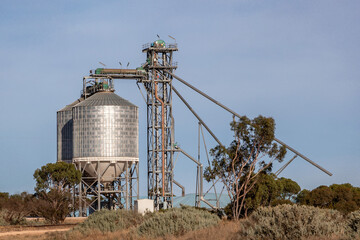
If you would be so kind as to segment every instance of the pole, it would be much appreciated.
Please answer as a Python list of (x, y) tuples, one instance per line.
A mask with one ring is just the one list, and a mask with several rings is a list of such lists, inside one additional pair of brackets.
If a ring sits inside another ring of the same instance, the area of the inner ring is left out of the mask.
[[(239, 118), (241, 118), (241, 115), (238, 114), (224, 105), (214, 99), (208, 95), (198, 89), (179, 77), (170, 72), (166, 71), (166, 72), (185, 85), (189, 87), (203, 96), (211, 101)], [(282, 145), (286, 148), (299, 156), (311, 164), (316, 167), (330, 176), (332, 176), (332, 173), (331, 173), (314, 162), (305, 156), (283, 142), (276, 138), (274, 138), (274, 142), (275, 141)]]
[(223, 145), (215, 135), (205, 123), (192, 108), (188, 103), (182, 96), (175, 88), (174, 85), (172, 88), (174, 91), (183, 102), (193, 114), (198, 120), (205, 128), (210, 134), (219, 145), (223, 146)]

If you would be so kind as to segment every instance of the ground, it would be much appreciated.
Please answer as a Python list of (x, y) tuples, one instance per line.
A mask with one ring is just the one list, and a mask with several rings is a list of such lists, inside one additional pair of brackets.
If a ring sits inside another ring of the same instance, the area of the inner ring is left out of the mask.
[[(64, 239), (67, 231), (74, 227), (77, 223), (84, 221), (84, 218), (76, 219), (78, 218), (70, 218), (65, 221), (65, 225), (58, 226), (36, 227), (18, 227), (20, 226), (12, 227), (4, 227), (0, 228), (0, 239), (9, 239), (13, 240), (15, 236), (17, 240), (18, 239)], [(227, 222), (223, 221), (218, 225), (211, 228), (204, 229), (187, 233), (180, 237), (171, 236), (164, 238), (169, 240), (182, 239), (197, 239), (201, 240), (218, 239), (230, 239), (232, 235), (238, 231), (238, 224), (231, 222)], [(94, 232), (86, 236), (81, 236), (75, 233), (70, 236), (74, 239), (78, 238), (92, 240), (92, 239), (96, 240), (107, 239), (130, 239), (134, 236), (127, 231), (122, 231), (118, 232), (103, 234), (98, 232)], [(134, 239), (143, 239), (137, 237)]]
[[(57, 240), (70, 239), (101, 240), (113, 239), (130, 240), (145, 240), (150, 238), (143, 238), (136, 235), (129, 230), (125, 230), (121, 231), (103, 234), (103, 233), (94, 231), (87, 233), (84, 235), (78, 232), (67, 232), (79, 223), (85, 220), (85, 218), (68, 218), (63, 225), (57, 226), (22, 227), (16, 226), (0, 227), (0, 240), (15, 239), (25, 240), (26, 239), (34, 240), (59, 239)], [(199, 240), (207, 240), (214, 239), (219, 240), (236, 239), (237, 233), (241, 230), (239, 222), (222, 220), (217, 226), (189, 232), (181, 236), (168, 236), (161, 239), (167, 240), (180, 240), (178, 239), (190, 240), (194, 239)], [(344, 239), (343, 236), (334, 236), (332, 237), (313, 237), (306, 240), (337, 240)]]
[(31, 226), (0, 226), (0, 239), (11, 239), (13, 240), (16, 236), (16, 239), (31, 239), (29, 238), (38, 239), (46, 239), (47, 233), (60, 232), (68, 231), (69, 230), (79, 223), (83, 222), (86, 218), (83, 217), (79, 218), (67, 218), (62, 225), (41, 225), (41, 222), (43, 222), (43, 219), (27, 219), (27, 221), (40, 223), (39, 225)]

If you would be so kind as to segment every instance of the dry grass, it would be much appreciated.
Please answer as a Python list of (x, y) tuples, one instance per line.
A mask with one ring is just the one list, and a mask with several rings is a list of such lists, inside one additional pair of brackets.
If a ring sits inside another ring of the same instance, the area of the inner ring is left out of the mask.
[[(23, 240), (27, 239), (32, 240), (66, 240), (73, 239), (96, 240), (115, 240), (119, 239), (124, 240), (152, 240), (156, 239), (171, 240), (211, 240), (215, 239), (224, 240), (237, 238), (236, 237), (241, 228), (241, 223), (245, 220), (240, 220), (239, 222), (231, 221), (222, 221), (217, 225), (212, 227), (189, 232), (182, 236), (174, 237), (176, 236), (166, 236), (162, 238), (151, 238), (141, 237), (133, 232), (132, 230), (126, 230), (114, 232), (110, 232), (105, 234), (99, 231), (90, 231), (85, 235), (79, 232), (75, 231), (52, 233), (48, 233), (40, 235), (25, 235), (21, 236), (19, 235), (15, 237), (1, 238), (0, 239), (5, 239), (12, 240), (16, 239)], [(341, 240), (350, 239), (343, 236), (337, 236), (336, 235), (329, 237), (310, 237), (303, 239), (310, 240)], [(360, 240), (359, 238), (352, 240)]]
[(205, 240), (220, 239), (218, 240), (232, 239), (237, 232), (238, 232), (240, 228), (240, 224), (238, 222), (230, 221), (221, 221), (220, 223), (212, 227), (189, 232), (181, 236), (173, 236), (169, 235), (161, 238), (154, 238), (142, 237), (136, 234), (132, 229), (114, 232), (110, 232), (105, 234), (99, 231), (93, 231), (89, 232), (85, 235), (75, 231), (66, 233), (52, 233), (36, 238), (22, 238), (25, 239), (38, 239), (42, 240), (49, 239), (59, 240), (70, 239), (98, 240), (114, 240), (118, 239), (125, 240), (154, 240), (156, 239), (173, 240), (183, 239), (188, 240), (192, 239), (201, 240)]
[(240, 221), (238, 222), (232, 221), (228, 221), (224, 220), (219, 223), (219, 224), (212, 227), (186, 233), (185, 235), (177, 237), (173, 237), (171, 236), (164, 238), (168, 240), (183, 239), (188, 240), (192, 239), (201, 240), (209, 240), (216, 239), (220, 240), (231, 239), (235, 236), (240, 229), (241, 223), (240, 225)]
[[(87, 219), (84, 217), (78, 217), (74, 218), (70, 217), (65, 220), (64, 224), (68, 224), (69, 225), (48, 226), (48, 223), (44, 219), (40, 218), (26, 218), (27, 223), (24, 225), (20, 225), (0, 226), (0, 239), (7, 239), (11, 240), (18, 239), (49, 239), (49, 236), (58, 236), (56, 235), (62, 236), (61, 232), (49, 234), (45, 233), (47, 231), (67, 231), (73, 227), (70, 225), (75, 225), (80, 223)], [(13, 235), (4, 236), (4, 234), (11, 234)], [(65, 238), (59, 238), (62, 239), (67, 239)]]
[(91, 230), (93, 231), (89, 231), (85, 234), (78, 231), (61, 232), (57, 233), (49, 233), (45, 235), (40, 238), (25, 238), (27, 239), (36, 240), (34, 239), (45, 240), (51, 239), (54, 240), (65, 240), (72, 239), (93, 240), (118, 240), (116, 239), (123, 240), (145, 240), (149, 238), (140, 237), (132, 231), (130, 230), (124, 230), (113, 232), (102, 233), (101, 231), (97, 230)]
[(198, 209), (190, 207), (182, 207), (181, 209), (177, 208), (171, 209), (164, 212), (159, 212), (151, 215), (140, 224), (137, 228), (137, 233), (142, 236), (150, 237), (163, 237), (169, 235), (182, 236), (188, 232), (201, 229), (206, 228), (217, 225), (220, 221), (219, 217), (203, 209)]
[(274, 207), (260, 207), (248, 218), (249, 222), (244, 225), (244, 230), (238, 233), (237, 239), (244, 239), (244, 237), (251, 239), (265, 239), (263, 238), (272, 239), (301, 239), (314, 236), (316, 237), (321, 236), (345, 235), (346, 226), (344, 223), (344, 218), (337, 210), (322, 209), (308, 206), (286, 205), (281, 205)]
[[(344, 217), (342, 225), (339, 222), (339, 216), (326, 213), (324, 216), (323, 210), (314, 209), (312, 208), (308, 209), (312, 214), (309, 219), (313, 219), (304, 223), (308, 229), (303, 229), (301, 235), (288, 234), (290, 230), (297, 229), (299, 224), (302, 226), (302, 221), (308, 218), (304, 211), (297, 217), (285, 206), (285, 210), (286, 216), (275, 215), (276, 220), (273, 224), (267, 220), (272, 217), (268, 213), (269, 211), (262, 210), (263, 214), (258, 215), (258, 219), (251, 219), (236, 221), (228, 221), (224, 220), (213, 226), (183, 233), (184, 234), (179, 236), (169, 235), (162, 237), (151, 237), (147, 235), (142, 236), (138, 235), (138, 228), (134, 225), (127, 229), (104, 233), (99, 230), (90, 229), (84, 232), (74, 231), (46, 233), (41, 235), (29, 235), (13, 236), (1, 239), (18, 239), (22, 240), (27, 239), (38, 239), (43, 240), (47, 239), (60, 240), (76, 239), (95, 240), (113, 240), (117, 239), (130, 240), (160, 239), (169, 240), (174, 240), (183, 239), (188, 240), (193, 239), (197, 240), (228, 239), (239, 239), (243, 240), (256, 239), (283, 239), (316, 240), (350, 240), (348, 239), (360, 240), (359, 229), (359, 212), (354, 213), (346, 222)], [(283, 229), (278, 227), (281, 225), (286, 228), (285, 233), (276, 238), (272, 235), (262, 231), (261, 234), (248, 235), (250, 228), (265, 228), (274, 231), (282, 231)], [(328, 232), (328, 228), (319, 228), (323, 225), (330, 224), (329, 222), (333, 222), (346, 228), (351, 223), (353, 234), (349, 234), (348, 231), (343, 230), (339, 231), (332, 225), (333, 230)], [(307, 233), (311, 230), (311, 234)]]
[[(87, 218), (88, 217), (66, 217), (63, 223), (64, 224), (76, 224), (84, 222)], [(45, 224), (48, 224), (44, 218), (36, 217), (29, 217), (25, 219), (27, 223), (37, 222)]]
[(325, 236), (315, 237), (316, 236), (311, 237), (303, 238), (303, 240), (360, 240), (360, 238), (350, 238), (345, 236), (339, 235), (335, 235), (326, 237)]
[(90, 215), (84, 222), (79, 224), (74, 230), (81, 231), (79, 232), (86, 233), (92, 230), (98, 230), (104, 233), (109, 232), (114, 232), (124, 230), (136, 226), (140, 224), (144, 221), (144, 217), (140, 214), (134, 211), (128, 210), (118, 210), (114, 211), (108, 210), (101, 210)]

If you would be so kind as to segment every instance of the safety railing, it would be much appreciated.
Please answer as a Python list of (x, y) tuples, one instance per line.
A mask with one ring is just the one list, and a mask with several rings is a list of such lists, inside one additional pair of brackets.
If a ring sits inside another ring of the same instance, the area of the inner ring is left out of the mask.
[[(167, 45), (166, 43), (164, 48), (170, 48), (172, 49), (177, 48), (177, 43), (168, 43)], [(143, 44), (142, 47), (143, 51), (145, 49), (151, 48), (149, 47), (154, 47), (155, 49), (154, 44), (155, 43), (145, 43), (147, 44)]]

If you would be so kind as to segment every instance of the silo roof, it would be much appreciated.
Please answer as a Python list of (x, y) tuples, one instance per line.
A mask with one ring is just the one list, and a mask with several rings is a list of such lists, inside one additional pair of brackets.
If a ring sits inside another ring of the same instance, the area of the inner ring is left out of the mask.
[(58, 112), (67, 111), (71, 111), (72, 109), (72, 107), (81, 102), (85, 99), (81, 98), (79, 99), (78, 99), (72, 103), (68, 105), (67, 105), (63, 108), (58, 111)]
[(76, 107), (83, 106), (104, 106), (108, 105), (113, 106), (128, 106), (137, 107), (137, 106), (128, 101), (124, 99), (112, 92), (99, 92), (95, 94), (77, 104), (76, 103)]

